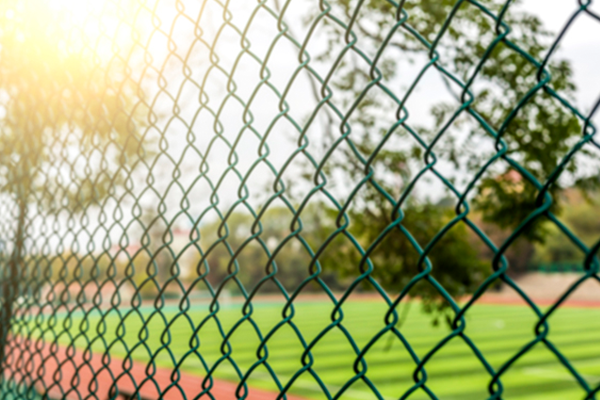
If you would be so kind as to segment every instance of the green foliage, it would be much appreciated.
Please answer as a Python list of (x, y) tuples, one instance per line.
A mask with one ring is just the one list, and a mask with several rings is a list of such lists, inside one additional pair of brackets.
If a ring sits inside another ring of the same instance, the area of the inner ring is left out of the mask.
[[(86, 42), (83, 31), (78, 41), (68, 39), (50, 5), (42, 2), (26, 2), (11, 0), (0, 4), (0, 38), (2, 45), (0, 52), (0, 80), (1, 106), (4, 112), (0, 127), (0, 179), (4, 193), (10, 193), (28, 202), (34, 194), (38, 205), (45, 206), (51, 211), (62, 206), (55, 203), (60, 194), (67, 198), (71, 209), (80, 210), (93, 201), (100, 201), (111, 188), (124, 182), (123, 169), (131, 163), (130, 156), (143, 153), (139, 131), (144, 124), (141, 118), (143, 93), (142, 88), (128, 76), (128, 67), (120, 60), (105, 61), (90, 42)], [(70, 166), (48, 168), (57, 157), (70, 160)]]
[[(323, 29), (328, 45), (318, 58), (322, 62), (338, 62), (330, 85), (333, 90), (332, 101), (348, 119), (349, 129), (329, 117), (325, 131), (332, 142), (337, 139), (334, 132), (349, 133), (347, 140), (328, 161), (325, 172), (346, 180), (341, 187), (361, 187), (349, 208), (352, 221), (367, 247), (399, 217), (392, 211), (397, 202), (405, 217), (401, 224), (423, 248), (464, 205), (454, 211), (433, 205), (416, 194), (411, 180), (432, 161), (431, 151), (448, 163), (437, 170), (459, 189), (466, 187), (487, 162), (502, 150), (493, 135), (501, 135), (506, 145), (505, 151), (475, 183), (471, 194), (467, 197), (482, 220), (507, 230), (515, 228), (535, 210), (538, 190), (528, 179), (546, 182), (581, 134), (581, 127), (576, 115), (552, 94), (557, 91), (566, 99), (572, 99), (575, 91), (570, 63), (554, 55), (545, 67), (550, 74), (550, 85), (541, 89), (532, 90), (547, 74), (540, 70), (539, 61), (544, 59), (553, 37), (543, 26), (538, 17), (515, 8), (519, 2), (488, 0), (461, 3), (451, 0), (401, 1), (402, 15), (385, 0), (375, 0), (358, 4), (348, 1), (332, 3), (330, 13), (338, 20), (324, 19)], [(480, 256), (469, 246), (470, 230), (460, 223), (443, 235), (430, 254), (434, 273), (453, 296), (472, 292), (485, 274)], [(458, 80), (468, 85), (468, 93), (444, 74), (440, 74), (454, 99), (434, 105), (431, 110), (433, 126), (428, 127), (410, 118), (402, 120), (411, 107), (410, 94), (414, 87), (396, 89), (401, 72), (408, 64), (423, 65), (422, 72), (447, 70)], [(412, 244), (399, 232), (383, 240), (371, 258), (375, 266), (373, 274), (395, 291), (400, 289), (417, 273), (418, 258)], [(550, 211), (559, 211), (562, 204), (561, 192), (573, 182), (594, 186), (599, 180), (589, 179), (590, 169), (580, 166), (589, 154), (583, 149), (581, 157), (566, 164), (564, 179), (550, 185), (549, 192), (555, 199)], [(537, 219), (520, 234), (528, 241), (542, 241), (548, 233), (541, 219)], [(440, 297), (431, 285), (421, 285), (414, 293), (427, 298)], [(351, 40), (344, 27), (351, 25), (357, 41), (345, 54), (340, 47)], [(365, 62), (365, 57), (377, 61), (375, 70)], [(436, 65), (426, 67), (426, 59), (435, 57)], [(389, 95), (390, 91), (402, 100), (401, 107)], [(530, 174), (525, 176), (515, 168), (516, 163)], [(490, 15), (502, 15), (502, 26)], [(357, 184), (371, 173), (366, 184)], [(356, 56), (362, 50), (366, 57)], [(398, 24), (405, 15), (406, 22)]]
[[(200, 227), (200, 247), (204, 250), (203, 254), (198, 254), (196, 265), (199, 274), (206, 274), (206, 283), (214, 287), (221, 285), (232, 293), (240, 293), (256, 289), (263, 293), (272, 293), (280, 290), (267, 276), (274, 275), (286, 291), (290, 292), (296, 289), (309, 276), (308, 267), (312, 258), (298, 239), (285, 240), (290, 233), (291, 215), (288, 209), (281, 207), (270, 207), (263, 215), (259, 224), (255, 224), (255, 219), (252, 215), (242, 212), (233, 212), (228, 216), (226, 225), (220, 219)], [(302, 236), (308, 243), (315, 244), (328, 234), (327, 227), (321, 224), (322, 213), (310, 206), (303, 215), (303, 225)], [(334, 290), (339, 289), (340, 285), (331, 272), (321, 275), (321, 280)], [(312, 280), (304, 290), (317, 291), (318, 285)]]
[[(442, 204), (410, 202), (406, 205), (400, 227), (391, 230), (381, 239), (381, 233), (386, 231), (392, 223), (390, 207), (383, 204), (370, 203), (359, 211), (348, 212), (351, 223), (349, 231), (363, 248), (374, 247), (368, 258), (374, 267), (371, 274), (382, 287), (391, 293), (399, 293), (418, 274), (426, 267), (425, 261), (412, 243), (418, 242), (424, 249), (434, 238), (454, 217), (454, 210)], [(453, 298), (460, 298), (471, 293), (479, 286), (489, 270), (488, 264), (482, 258), (473, 236), (462, 222), (455, 225), (441, 237), (428, 254), (427, 258), (433, 267), (432, 277), (443, 286)], [(362, 266), (363, 271), (367, 269), (364, 258), (354, 250), (352, 244), (340, 236), (329, 247), (320, 260), (326, 270), (331, 272), (336, 271), (341, 278), (357, 278), (357, 266)], [(434, 321), (448, 310), (448, 304), (440, 297), (440, 293), (429, 283), (421, 281), (409, 292), (410, 296), (419, 297), (425, 310), (435, 313)], [(322, 241), (329, 230), (325, 229), (314, 233)], [(368, 290), (372, 288), (366, 282), (363, 287)], [(334, 210), (328, 210), (331, 217), (335, 215)], [(331, 218), (329, 224), (334, 225)]]
[[(512, 28), (508, 36), (510, 43), (502, 41), (492, 46), (497, 34), (494, 20), (481, 9), (482, 6), (499, 15), (505, 1), (485, 0), (474, 4), (463, 2), (436, 48), (441, 64), (464, 82), (468, 82), (476, 69), (480, 68), (470, 90), (474, 100), (470, 107), (498, 132), (503, 132), (508, 148), (506, 155), (516, 161), (542, 182), (549, 177), (581, 132), (581, 127), (575, 115), (546, 91), (541, 90), (528, 99), (516, 114), (511, 114), (538, 82), (538, 67), (530, 59), (543, 60), (552, 37), (536, 16), (515, 9), (513, 3), (502, 20)], [(467, 182), (495, 152), (492, 137), (487, 142), (480, 140), (487, 134), (478, 121), (465, 111), (454, 117), (462, 102), (467, 101), (464, 95), (460, 101), (444, 102), (431, 108), (435, 123), (434, 128), (414, 127), (428, 141), (443, 133), (434, 150), (438, 156), (453, 161), (457, 170), (468, 172), (454, 176)], [(509, 163), (496, 162), (477, 187), (476, 205), (484, 212), (484, 218), (505, 227), (516, 227), (535, 207), (536, 189), (517, 173), (517, 178), (523, 182), (520, 194), (516, 196), (512, 185), (497, 181), (513, 170)], [(369, 91), (350, 119), (354, 130), (351, 138), (366, 156), (374, 152), (377, 135), (387, 133), (395, 121), (373, 116), (394, 114), (393, 106), (383, 101), (380, 90), (374, 89)], [(359, 17), (354, 21), (361, 50), (382, 43), (395, 22), (395, 9), (382, 0), (364, 3)], [(404, 2), (404, 9), (408, 17), (406, 24), (431, 43), (435, 41), (455, 2), (451, 0), (439, 1)], [(394, 85), (393, 79), (402, 66), (398, 54), (414, 62), (429, 51), (412, 33), (403, 27), (396, 31), (388, 47), (400, 52), (384, 52), (381, 61), (385, 67), (381, 69), (385, 84)], [(356, 99), (363, 92), (370, 79), (364, 64), (345, 56), (333, 82), (338, 98)], [(551, 75), (551, 88), (571, 100), (575, 89), (570, 64), (564, 59), (553, 57), (547, 67)], [(387, 165), (389, 156), (419, 161), (423, 152), (396, 148), (395, 151), (378, 152), (376, 160)], [(330, 45), (321, 58), (332, 59), (338, 55), (332, 44), (341, 41), (343, 30), (329, 23), (326, 31)], [(355, 4), (348, 2), (335, 3), (334, 9), (345, 22), (351, 18)], [(568, 164), (567, 171), (578, 178), (588, 175), (579, 165), (581, 158)], [(540, 240), (544, 234), (535, 223), (526, 233), (531, 239)], [(406, 130), (401, 128), (392, 134), (398, 139), (412, 141)], [(449, 91), (459, 100), (458, 86), (447, 81)], [(557, 181), (551, 188), (551, 194), (555, 195), (565, 188)], [(527, 59), (514, 50), (515, 44), (531, 56)], [(559, 209), (560, 203), (558, 197), (553, 209)], [(379, 29), (368, 29), (375, 22)], [(409, 116), (408, 125), (414, 125)]]
[[(565, 206), (560, 220), (587, 246), (592, 246), (597, 241), (600, 234), (600, 220), (597, 218), (589, 217), (597, 214), (596, 210), (600, 201), (600, 196), (597, 192), (586, 195), (590, 198), (586, 199), (582, 192), (574, 190), (569, 190), (563, 195), (563, 199)], [(553, 225), (548, 228), (548, 234), (544, 243), (536, 244), (535, 251), (535, 255), (532, 261), (533, 265), (544, 263), (570, 263), (582, 265), (586, 254), (577, 246), (560, 230)]]

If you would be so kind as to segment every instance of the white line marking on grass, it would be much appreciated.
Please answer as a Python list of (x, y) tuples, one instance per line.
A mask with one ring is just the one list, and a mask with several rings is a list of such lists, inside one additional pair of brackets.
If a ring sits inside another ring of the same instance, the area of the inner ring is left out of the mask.
[(493, 323), (493, 325), (494, 327), (498, 329), (504, 329), (506, 324), (505, 325), (505, 321), (501, 319), (497, 320)]
[[(557, 371), (549, 368), (531, 367), (523, 368), (523, 371), (525, 374), (541, 376), (551, 379), (559, 379), (569, 381), (576, 381), (576, 377), (566, 371)], [(580, 376), (588, 381), (595, 382), (600, 381), (600, 376), (596, 375), (580, 374)]]

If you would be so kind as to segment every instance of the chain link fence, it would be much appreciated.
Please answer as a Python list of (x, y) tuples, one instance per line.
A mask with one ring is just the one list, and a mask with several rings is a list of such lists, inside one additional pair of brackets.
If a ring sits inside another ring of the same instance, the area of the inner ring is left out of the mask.
[[(584, 241), (559, 218), (564, 192), (594, 193), (599, 148), (593, 119), (599, 104), (578, 105), (570, 65), (557, 56), (559, 44), (581, 20), (600, 22), (591, 2), (564, 1), (569, 11), (561, 31), (552, 35), (513, 1), (395, 1), (213, 0), (36, 1), (8, 0), (0, 4), (0, 154), (1, 364), (4, 399), (160, 399), (267, 399), (510, 398), (511, 385), (533, 380), (535, 375), (509, 375), (527, 355), (542, 348), (562, 371), (559, 377), (578, 398), (596, 399), (600, 382), (551, 340), (552, 319), (579, 286), (598, 280), (598, 241)], [(519, 243), (542, 242), (546, 229), (558, 231), (578, 251), (578, 280), (549, 307), (536, 304), (512, 278), (521, 253), (511, 254)], [(481, 335), (491, 318), (508, 311), (478, 304), (500, 284), (510, 287), (526, 305), (505, 320), (527, 331), (505, 348)], [(454, 380), (472, 375), (479, 391), (441, 395)], [(436, 360), (443, 357), (451, 363), (436, 387)], [(420, 304), (431, 313), (407, 318), (409, 304)], [(432, 318), (443, 316), (449, 325), (430, 332)], [(556, 387), (544, 382), (530, 391), (531, 397)], [(576, 309), (572, 315), (591, 323), (594, 317)], [(591, 344), (583, 331), (570, 339)], [(556, 317), (559, 332), (572, 320)], [(469, 357), (469, 367), (463, 371), (460, 357)]]

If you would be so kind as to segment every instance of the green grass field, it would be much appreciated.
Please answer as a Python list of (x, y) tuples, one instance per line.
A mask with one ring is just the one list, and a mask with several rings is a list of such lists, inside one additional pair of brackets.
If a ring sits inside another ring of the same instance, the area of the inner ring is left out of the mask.
[[(163, 311), (164, 317), (170, 321), (170, 338), (162, 334), (166, 325), (159, 313), (151, 316), (152, 308), (142, 308), (143, 315), (149, 319), (147, 332), (140, 335), (141, 322), (138, 314), (130, 313), (121, 327), (116, 312), (111, 313), (102, 326), (97, 315), (92, 315), (84, 324), (80, 314), (71, 318), (72, 326), (59, 337), (59, 342), (65, 344), (70, 341), (69, 335), (79, 335), (75, 345), (82, 347), (88, 342), (82, 335), (92, 339), (97, 331), (105, 333), (92, 344), (94, 349), (105, 351), (105, 343), (110, 344), (110, 355), (123, 356), (128, 348), (134, 359), (147, 362), (150, 352), (155, 353), (158, 366), (171, 368), (187, 354), (180, 368), (203, 377), (206, 372), (197, 356), (190, 352), (191, 325), (184, 315), (178, 315), (176, 306), (168, 306)], [(521, 306), (477, 305), (468, 313), (466, 333), (478, 347), (492, 366), (497, 369), (523, 346), (534, 338), (533, 329), (536, 319), (532, 311)], [(538, 344), (503, 375), (502, 382), (505, 388), (504, 399), (583, 399), (585, 394), (576, 381), (543, 344)], [(562, 308), (550, 320), (549, 340), (566, 356), (592, 387), (600, 383), (600, 309)], [(441, 399), (486, 399), (490, 377), (471, 351), (460, 338), (454, 338), (427, 363), (428, 387)], [(384, 336), (367, 354), (368, 376), (385, 399), (396, 399), (413, 385), (412, 374), (416, 366), (400, 341), (395, 338), (387, 351), (389, 336)], [(313, 369), (321, 378), (333, 396), (354, 374), (352, 366), (356, 356), (341, 330), (336, 328), (327, 333), (312, 350), (314, 360)], [(303, 349), (297, 335), (285, 324), (268, 341), (268, 363), (284, 385), (295, 372), (302, 367), (300, 360)], [(343, 326), (349, 331), (359, 347), (364, 346), (383, 325), (384, 305), (374, 301), (351, 301), (344, 306)], [(421, 312), (419, 304), (413, 304), (402, 332), (421, 358), (450, 331), (444, 324), (434, 327), (429, 316)], [(294, 321), (308, 343), (330, 322), (331, 304), (319, 300), (296, 303)], [(247, 320), (239, 326), (231, 336), (232, 358), (243, 373), (257, 360), (258, 335)], [(214, 321), (210, 320), (199, 332), (199, 352), (210, 367), (221, 357), (220, 347), (223, 340)], [(253, 320), (265, 334), (281, 320), (281, 303), (265, 302), (254, 305)], [(310, 399), (326, 399), (313, 377), (305, 372), (293, 385), (289, 392)], [(238, 303), (224, 306), (218, 315), (224, 331), (228, 332), (241, 316), (241, 307)], [(351, 400), (368, 400), (377, 398), (360, 379), (346, 391), (341, 398)], [(262, 366), (253, 371), (249, 385), (272, 390), (276, 388), (266, 368)], [(214, 377), (235, 382), (238, 378), (231, 363), (225, 359), (215, 371)], [(195, 326), (207, 316), (207, 306), (198, 304), (187, 315)], [(429, 398), (420, 389), (409, 398), (415, 400)], [(65, 321), (59, 319), (54, 331), (59, 332)], [(115, 340), (117, 330), (121, 331), (122, 341)]]

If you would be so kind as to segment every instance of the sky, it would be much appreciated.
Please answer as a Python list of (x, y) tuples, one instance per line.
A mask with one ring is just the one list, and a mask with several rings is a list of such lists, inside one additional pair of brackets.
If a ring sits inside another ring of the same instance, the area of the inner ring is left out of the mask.
[[(600, 72), (599, 68), (600, 62), (600, 22), (582, 12), (573, 23), (564, 36), (557, 54), (569, 60), (572, 64), (575, 73), (574, 77), (578, 90), (578, 100), (583, 109), (589, 110), (600, 97)], [(577, 1), (565, 0), (524, 0), (521, 7), (539, 17), (550, 31), (557, 33), (561, 31), (571, 16), (578, 8)], [(593, 1), (590, 9), (596, 12), (600, 11), (600, 4)]]

